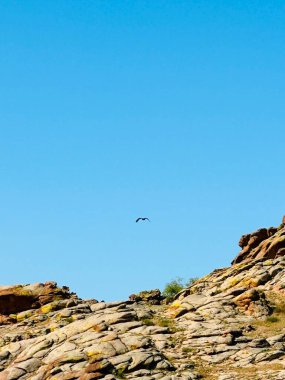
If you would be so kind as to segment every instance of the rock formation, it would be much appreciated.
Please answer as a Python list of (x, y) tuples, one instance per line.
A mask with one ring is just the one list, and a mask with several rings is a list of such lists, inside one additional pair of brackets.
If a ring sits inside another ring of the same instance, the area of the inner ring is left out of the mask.
[(0, 380), (53, 380), (132, 379), (193, 380), (197, 379), (220, 380), (285, 380), (285, 227), (284, 223), (277, 228), (262, 229), (242, 237), (239, 243), (242, 249), (230, 267), (215, 270), (179, 293), (170, 305), (163, 304), (160, 292), (156, 290), (133, 295), (126, 301), (109, 303), (80, 299), (66, 287), (59, 288), (55, 282), (21, 286), (0, 287)]
[(233, 261), (232, 264), (236, 264), (245, 261), (250, 261), (253, 259), (272, 259), (281, 256), (285, 256), (285, 246), (284, 225), (285, 217), (283, 217), (283, 221), (281, 225), (277, 228), (271, 227), (267, 229), (265, 228), (260, 229), (250, 234), (243, 235), (239, 241), (239, 245), (242, 249), (241, 251)]
[(57, 299), (57, 300), (70, 298), (73, 296), (69, 292), (69, 288), (67, 287), (58, 288), (56, 282), (47, 282), (44, 284), (38, 283), (31, 285), (2, 286), (0, 289), (0, 314), (4, 315), (8, 315), (30, 309), (38, 308)]
[(142, 291), (137, 294), (132, 294), (129, 296), (129, 300), (139, 302), (144, 302), (150, 304), (157, 305), (161, 304), (165, 297), (163, 297), (159, 289), (153, 289), (155, 290), (146, 291)]

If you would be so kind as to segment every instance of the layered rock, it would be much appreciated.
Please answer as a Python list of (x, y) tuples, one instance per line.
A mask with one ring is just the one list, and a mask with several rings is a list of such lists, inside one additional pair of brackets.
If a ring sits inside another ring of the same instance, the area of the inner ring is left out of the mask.
[(125, 377), (132, 378), (167, 378), (174, 375), (178, 379), (199, 379), (198, 375), (192, 370), (176, 368), (167, 358), (161, 349), (169, 344), (171, 333), (170, 328), (150, 323), (155, 313), (148, 306), (161, 300), (160, 291), (143, 292), (132, 301), (127, 301), (107, 303), (94, 300), (82, 301), (66, 287), (59, 288), (56, 283), (50, 282), (45, 284), (38, 284), (19, 286), (0, 287), (0, 362), (0, 380), (26, 379), (41, 380), (49, 379), (58, 380), (78, 379), (87, 380), (104, 378), (108, 380)]
[(266, 228), (262, 228), (252, 233), (248, 234), (242, 236), (239, 242), (239, 245), (242, 249), (237, 256), (233, 261), (232, 264), (237, 264), (241, 262), (248, 261), (255, 259), (272, 259), (281, 256), (285, 256), (285, 234), (284, 230), (285, 222), (285, 217), (284, 215), (281, 225), (277, 228), (271, 227), (267, 229)]
[[(184, 290), (177, 295), (176, 300), (169, 308), (169, 314), (184, 331), (180, 346), (177, 350), (189, 351), (189, 356), (193, 362), (199, 363), (208, 362), (211, 374), (209, 378), (226, 379), (285, 379), (285, 373), (285, 279), (285, 258), (282, 254), (282, 247), (285, 228), (282, 224), (278, 229), (260, 230), (264, 238), (254, 244), (250, 239), (258, 235), (258, 240), (261, 235), (254, 233), (241, 238), (242, 243), (252, 247), (243, 258), (241, 263), (217, 270), (195, 282), (192, 286)], [(274, 256), (272, 260), (273, 247), (277, 246)]]
[(69, 292), (69, 288), (67, 287), (58, 288), (56, 282), (47, 282), (45, 283), (38, 283), (31, 285), (25, 285), (3, 286), (0, 287), (0, 314), (7, 315), (20, 312), (25, 310), (37, 308), (53, 301), (62, 299), (68, 299), (77, 296), (74, 294)]
[(55, 380), (130, 379), (195, 380), (200, 378), (211, 380), (285, 380), (285, 258), (282, 251), (285, 232), (285, 227), (283, 223), (279, 228), (264, 229), (242, 237), (240, 243), (244, 253), (238, 256), (231, 267), (219, 269), (200, 279), (179, 293), (170, 305), (163, 304), (159, 290), (138, 293), (126, 301), (106, 303), (93, 300), (82, 301), (66, 287), (59, 288), (54, 282), (22, 286), (0, 287), (0, 380)]
[(165, 297), (163, 297), (160, 290), (158, 289), (153, 289), (155, 290), (146, 291), (142, 291), (137, 294), (132, 294), (129, 296), (129, 300), (133, 301), (140, 302), (140, 301), (145, 302), (149, 304), (157, 305), (161, 304)]

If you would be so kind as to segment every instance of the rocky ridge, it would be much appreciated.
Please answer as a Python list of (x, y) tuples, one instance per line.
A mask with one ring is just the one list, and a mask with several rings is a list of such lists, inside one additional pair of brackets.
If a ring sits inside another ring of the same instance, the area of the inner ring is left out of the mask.
[(80, 299), (66, 287), (59, 288), (54, 282), (21, 286), (0, 287), (0, 380), (53, 380), (132, 379), (193, 380), (197, 379), (236, 380), (246, 379), (253, 380), (285, 380), (285, 226), (283, 222), (277, 229), (263, 229), (242, 237), (240, 243), (242, 250), (229, 268), (217, 269), (180, 292), (172, 303), (166, 304), (159, 291), (143, 292), (138, 295), (131, 295), (129, 300), (109, 303)]

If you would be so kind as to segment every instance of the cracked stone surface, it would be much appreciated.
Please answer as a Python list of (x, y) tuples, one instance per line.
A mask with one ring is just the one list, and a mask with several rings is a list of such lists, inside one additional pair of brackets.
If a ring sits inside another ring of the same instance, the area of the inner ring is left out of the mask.
[(105, 303), (94, 300), (81, 300), (66, 287), (59, 288), (53, 281), (45, 284), (21, 285), (0, 287), (0, 380), (52, 380), (133, 379), (194, 380), (202, 378), (211, 380), (256, 380), (285, 380), (285, 260), (283, 247), (285, 228), (283, 223), (279, 228), (264, 229), (260, 232), (242, 236), (240, 243), (243, 250), (231, 267), (219, 269), (200, 279), (179, 293), (171, 304), (165, 304), (158, 290), (133, 295), (126, 301)]

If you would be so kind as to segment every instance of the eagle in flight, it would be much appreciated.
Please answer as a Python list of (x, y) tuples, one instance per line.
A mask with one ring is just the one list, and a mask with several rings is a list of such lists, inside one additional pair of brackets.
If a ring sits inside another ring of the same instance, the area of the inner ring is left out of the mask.
[(145, 217), (140, 217), (136, 219), (136, 223), (140, 221), (141, 219), (143, 221), (148, 220), (150, 222), (149, 218)]

